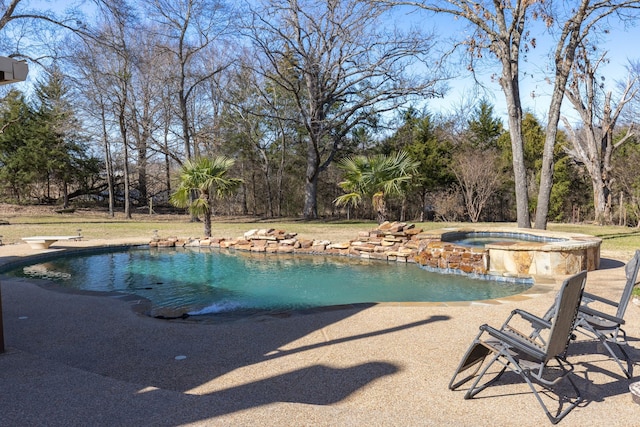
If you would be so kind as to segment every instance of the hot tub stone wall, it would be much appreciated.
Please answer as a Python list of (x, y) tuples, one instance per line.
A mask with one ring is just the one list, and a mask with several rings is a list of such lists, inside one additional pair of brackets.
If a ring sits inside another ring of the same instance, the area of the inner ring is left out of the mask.
[(488, 251), (482, 248), (467, 247), (432, 239), (428, 239), (422, 249), (416, 257), (416, 262), (423, 266), (436, 269), (451, 270), (458, 270), (467, 274), (487, 274), (489, 270), (489, 256)]
[(507, 249), (490, 248), (489, 252), (491, 260), (491, 272), (498, 272), (506, 271), (521, 274), (547, 276), (554, 276), (577, 273), (583, 270), (593, 271), (599, 267), (600, 255), (600, 246), (582, 247), (568, 247), (558, 250), (537, 250), (527, 245), (527, 249), (518, 249), (514, 247)]

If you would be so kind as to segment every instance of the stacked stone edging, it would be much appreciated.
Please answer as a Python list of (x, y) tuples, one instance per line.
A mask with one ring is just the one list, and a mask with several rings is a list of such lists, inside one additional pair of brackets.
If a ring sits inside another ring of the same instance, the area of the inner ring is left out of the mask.
[(297, 234), (275, 229), (251, 229), (238, 238), (195, 238), (181, 239), (176, 237), (152, 239), (150, 247), (208, 247), (262, 253), (336, 255), (378, 260), (415, 263), (432, 268), (458, 270), (464, 273), (486, 274), (488, 270), (488, 251), (478, 248), (463, 247), (440, 241), (440, 234), (429, 233), (415, 227), (415, 224), (400, 222), (384, 222), (372, 231), (359, 232), (355, 239), (333, 243), (327, 240), (316, 240), (298, 239)]
[(416, 260), (420, 265), (429, 267), (434, 269), (453, 270), (458, 270), (467, 274), (477, 274), (484, 275), (489, 272), (489, 250), (482, 248), (461, 246), (446, 242), (431, 240), (424, 249), (416, 256)]

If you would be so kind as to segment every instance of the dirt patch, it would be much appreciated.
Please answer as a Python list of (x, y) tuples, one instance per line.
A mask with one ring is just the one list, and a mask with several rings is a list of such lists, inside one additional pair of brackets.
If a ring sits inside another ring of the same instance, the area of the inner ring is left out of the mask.
[(53, 214), (58, 207), (51, 206), (45, 205), (16, 205), (12, 204), (0, 203), (0, 217), (7, 216), (25, 215), (32, 216), (37, 216), (48, 215)]

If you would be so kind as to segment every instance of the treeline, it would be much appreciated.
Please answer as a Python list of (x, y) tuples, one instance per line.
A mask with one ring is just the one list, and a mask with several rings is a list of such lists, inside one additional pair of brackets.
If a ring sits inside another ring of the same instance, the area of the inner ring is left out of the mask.
[[(343, 159), (358, 156), (390, 155), (404, 150), (419, 164), (402, 196), (392, 197), (387, 203), (389, 217), (401, 220), (479, 221), (514, 221), (515, 215), (509, 136), (489, 102), (482, 100), (474, 107), (469, 107), (470, 115), (440, 116), (410, 108), (400, 110), (392, 122), (396, 128), (375, 133), (361, 126), (345, 137), (341, 153), (329, 167), (319, 183), (318, 204), (321, 217), (374, 218), (375, 213), (368, 198), (356, 207), (336, 205), (335, 200), (345, 193), (339, 186), (345, 175), (336, 165)], [(87, 206), (108, 204), (105, 161), (95, 137), (77, 120), (82, 111), (73, 107), (72, 92), (65, 83), (66, 78), (57, 72), (37, 83), (31, 100), (17, 90), (10, 91), (1, 103), (3, 131), (0, 135), (0, 178), (2, 182), (2, 199), (7, 202)], [(222, 126), (216, 131), (227, 136), (216, 152), (238, 159), (231, 174), (244, 180), (239, 190), (234, 196), (218, 202), (217, 207), (219, 215), (300, 216), (304, 207), (305, 149), (302, 136), (276, 139), (263, 149), (253, 144), (234, 126)], [(568, 154), (567, 136), (561, 132), (555, 165), (555, 181), (552, 193), (551, 220), (576, 222), (593, 219), (592, 190), (588, 175)], [(157, 148), (143, 163), (129, 157), (129, 190), (133, 208), (167, 207), (169, 196), (176, 185), (177, 162)], [(610, 222), (636, 224), (639, 210), (637, 190), (640, 178), (629, 165), (640, 161), (640, 147), (634, 141), (616, 154), (611, 179), (618, 184), (612, 190), (622, 198), (615, 201)], [(541, 147), (544, 142), (544, 128), (532, 114), (527, 114), (523, 123), (527, 171), (533, 193), (539, 176)], [(124, 209), (123, 152), (111, 149), (116, 208)], [(137, 153), (135, 146), (130, 146), (130, 153)]]
[[(178, 185), (176, 174), (185, 161), (202, 157), (226, 156), (235, 160), (231, 175), (243, 180), (237, 191), (215, 204), (217, 215), (230, 215), (375, 218), (375, 198), (363, 197), (360, 204), (336, 204), (345, 193), (345, 179), (358, 180), (337, 166), (357, 156), (391, 156), (405, 152), (417, 165), (401, 189), (386, 196), (386, 213), (391, 220), (514, 221), (518, 217), (514, 177), (525, 177), (529, 212), (535, 212), (548, 130), (536, 116), (526, 112), (520, 121), (524, 159), (514, 163), (511, 135), (486, 99), (468, 100), (454, 112), (430, 111), (428, 99), (444, 96), (450, 73), (443, 65), (435, 36), (393, 27), (388, 8), (376, 2), (346, 1), (254, 2), (241, 9), (217, 0), (96, 1), (80, 27), (63, 26), (45, 47), (40, 41), (20, 46), (25, 57), (42, 57), (42, 49), (56, 53), (51, 61), (40, 60), (32, 90), (7, 89), (0, 106), (0, 199), (10, 202), (59, 204), (64, 207), (97, 204), (132, 215), (136, 208), (167, 206)], [(578, 50), (579, 65), (571, 75), (569, 89), (577, 103), (607, 114), (582, 115), (579, 124), (568, 124), (556, 134), (552, 156), (553, 182), (548, 211), (548, 220), (636, 224), (640, 215), (640, 181), (631, 166), (640, 154), (633, 130), (636, 80), (615, 90), (621, 100), (616, 104), (605, 85), (588, 79), (598, 75), (586, 44)], [(42, 19), (39, 29), (51, 32), (48, 19)]]

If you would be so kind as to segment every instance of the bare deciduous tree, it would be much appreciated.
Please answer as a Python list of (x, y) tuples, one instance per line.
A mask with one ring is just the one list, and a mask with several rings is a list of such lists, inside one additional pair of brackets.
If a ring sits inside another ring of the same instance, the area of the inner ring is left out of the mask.
[(230, 31), (231, 15), (228, 5), (222, 0), (146, 0), (146, 6), (152, 19), (156, 21), (158, 36), (163, 39), (159, 46), (170, 55), (173, 66), (172, 72), (164, 77), (175, 82), (176, 94), (186, 159), (190, 159), (196, 154), (192, 139), (194, 131), (191, 126), (193, 112), (189, 109), (196, 91), (200, 85), (228, 67), (230, 62), (225, 58), (213, 58), (209, 56), (214, 52), (209, 47), (215, 42), (219, 42)]
[[(57, 45), (65, 34), (74, 33), (83, 37), (92, 37), (86, 28), (81, 8), (87, 3), (81, 0), (65, 2), (64, 12), (58, 7), (48, 6), (48, 2), (24, 0), (0, 0), (0, 44), (3, 50), (3, 55), (31, 61), (41, 65), (47, 64), (52, 60), (66, 56), (67, 52), (63, 49), (58, 49)], [(99, 5), (107, 0), (92, 0)]]
[[(597, 39), (599, 31), (606, 31), (606, 19), (615, 17), (620, 21), (630, 18), (626, 14), (640, 7), (640, 0), (579, 0), (578, 4), (571, 2), (540, 2), (542, 13), (549, 27), (556, 36), (556, 44), (553, 56), (554, 68), (553, 89), (547, 117), (547, 124), (535, 221), (535, 228), (540, 229), (546, 229), (550, 204), (550, 200), (553, 183), (554, 156), (562, 103), (569, 78), (576, 56), (577, 49), (587, 41), (587, 36)], [(598, 28), (602, 24), (604, 28)]]
[(439, 191), (433, 194), (432, 199), (432, 204), (435, 217), (440, 221), (449, 222), (463, 221), (465, 215), (463, 199), (459, 188), (451, 188), (453, 189)]
[(518, 227), (527, 228), (531, 227), (529, 214), (527, 176), (524, 155), (524, 145), (521, 126), (523, 115), (519, 84), (520, 80), (520, 59), (521, 51), (528, 46), (526, 38), (529, 9), (534, 2), (527, 0), (520, 0), (505, 2), (491, 1), (453, 0), (402, 1), (390, 0), (381, 0), (386, 3), (415, 7), (440, 14), (445, 14), (466, 20), (472, 28), (472, 33), (460, 42), (467, 47), (470, 59), (469, 68), (473, 72), (474, 63), (483, 57), (483, 51), (489, 50), (501, 64), (501, 72), (499, 83), (505, 96), (508, 113), (508, 124), (511, 142), (517, 210)]
[(533, 20), (541, 20), (554, 37), (556, 43), (553, 56), (555, 71), (552, 80), (553, 90), (549, 108), (547, 130), (535, 223), (535, 228), (546, 229), (553, 175), (553, 157), (562, 102), (570, 70), (574, 60), (576, 47), (589, 35), (595, 32), (599, 23), (609, 17), (623, 18), (623, 13), (640, 7), (640, 0), (609, 0), (605, 1), (583, 0), (572, 2), (517, 0), (504, 1), (490, 0), (426, 0), (420, 1), (378, 0), (382, 3), (409, 6), (464, 19), (471, 25), (473, 32), (460, 42), (468, 48), (470, 61), (469, 68), (473, 71), (475, 62), (484, 57), (482, 51), (489, 50), (501, 65), (500, 85), (505, 96), (508, 113), (508, 124), (511, 140), (518, 223), (519, 227), (530, 227), (527, 181), (521, 124), (523, 117), (519, 84), (521, 77), (520, 64), (521, 56), (538, 44), (535, 36), (531, 32)]
[[(107, 179), (109, 183), (110, 212), (113, 214), (114, 195), (115, 191), (113, 187), (115, 174), (113, 169), (117, 159), (121, 159), (125, 217), (131, 218), (129, 155), (129, 113), (131, 84), (134, 56), (129, 46), (131, 35), (134, 31), (133, 24), (135, 13), (124, 0), (114, 0), (108, 3), (99, 2), (99, 19), (95, 26), (86, 29), (88, 37), (82, 39), (84, 44), (76, 47), (71, 63), (76, 69), (76, 82), (91, 108), (97, 108), (89, 114), (95, 120), (100, 122), (102, 138), (104, 144)], [(111, 141), (117, 133), (123, 150), (119, 156), (111, 151), (115, 145)]]
[(135, 59), (131, 68), (130, 96), (128, 98), (128, 125), (136, 155), (137, 189), (139, 201), (144, 204), (149, 200), (148, 169), (150, 159), (154, 151), (164, 152), (164, 145), (156, 144), (154, 137), (163, 126), (162, 122), (165, 118), (162, 113), (165, 107), (163, 95), (166, 86), (167, 60), (167, 55), (157, 48), (157, 39), (153, 37), (152, 29), (147, 27), (140, 27), (146, 33), (146, 37), (130, 40), (130, 49), (135, 52)]
[(96, 55), (103, 50), (96, 50), (90, 45), (82, 44), (73, 49), (68, 70), (80, 95), (76, 106), (81, 108), (84, 118), (84, 124), (89, 132), (96, 136), (96, 140), (101, 140), (104, 157), (105, 178), (108, 195), (108, 205), (109, 215), (113, 217), (115, 200), (114, 189), (114, 174), (111, 144), (109, 134), (110, 124), (108, 114), (111, 105), (109, 101), (108, 93), (110, 84), (107, 77), (103, 72), (104, 57)]
[(566, 117), (562, 118), (569, 134), (572, 147), (567, 153), (579, 163), (583, 164), (591, 180), (593, 188), (593, 198), (596, 222), (601, 225), (610, 221), (611, 207), (611, 202), (609, 198), (613, 181), (612, 170), (612, 156), (615, 150), (634, 135), (633, 125), (627, 127), (626, 134), (614, 143), (614, 132), (616, 124), (625, 105), (631, 101), (637, 92), (637, 80), (629, 77), (620, 95), (617, 105), (612, 105), (612, 91), (605, 91), (598, 80), (597, 69), (605, 59), (604, 54), (593, 63), (588, 57), (584, 49), (581, 49), (581, 61), (574, 63), (572, 80), (566, 92), (566, 96), (580, 116), (582, 123), (579, 129), (574, 128)]
[(296, 101), (298, 126), (305, 131), (307, 159), (305, 179), (305, 200), (303, 213), (306, 218), (317, 218), (317, 190), (319, 174), (327, 168), (341, 148), (345, 138), (355, 127), (370, 122), (377, 114), (394, 109), (403, 104), (409, 96), (431, 97), (437, 95), (436, 78), (424, 75), (419, 81), (409, 76), (407, 70), (412, 58), (429, 51), (430, 47), (423, 37), (386, 31), (380, 19), (385, 9), (372, 3), (353, 0), (289, 0), (284, 2), (269, 0), (259, 10), (255, 10), (245, 28), (255, 48), (259, 53), (254, 70), (273, 85), (290, 94)]
[(452, 169), (456, 177), (462, 193), (467, 213), (472, 222), (478, 222), (481, 216), (483, 210), (489, 200), (501, 186), (503, 178), (499, 172), (499, 166), (500, 156), (496, 150), (465, 149), (455, 153), (452, 160)]

